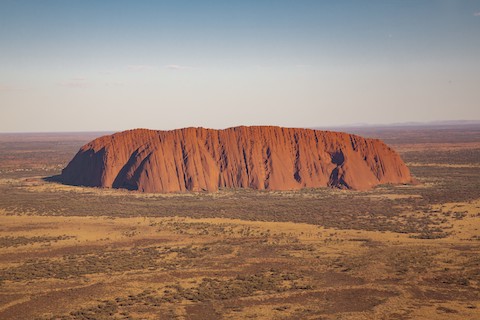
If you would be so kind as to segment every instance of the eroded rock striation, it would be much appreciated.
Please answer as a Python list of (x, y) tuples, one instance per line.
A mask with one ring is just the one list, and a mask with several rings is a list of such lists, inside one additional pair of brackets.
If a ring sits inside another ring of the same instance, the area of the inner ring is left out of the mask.
[(327, 186), (347, 189), (366, 190), (380, 184), (410, 183), (412, 179), (409, 170), (397, 153), (381, 141), (344, 133), (305, 129), (264, 126), (243, 126), (220, 130), (197, 128), (187, 128), (169, 131), (159, 131), (143, 129), (130, 130), (98, 138), (83, 146), (60, 175), (60, 181), (66, 184), (110, 188), (122, 188), (149, 192), (215, 191), (221, 188), (246, 188), (274, 190), (288, 190)]

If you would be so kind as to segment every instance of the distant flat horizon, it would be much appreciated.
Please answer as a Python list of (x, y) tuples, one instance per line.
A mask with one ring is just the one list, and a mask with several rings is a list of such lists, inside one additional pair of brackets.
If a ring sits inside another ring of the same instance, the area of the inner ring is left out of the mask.
[(118, 130), (107, 130), (75, 131), (16, 131), (6, 132), (0, 131), (0, 135), (19, 135), (26, 134), (24, 135), (35, 134), (41, 135), (58, 134), (70, 134), (74, 135), (91, 134), (111, 134), (124, 131), (138, 129), (156, 130), (165, 131), (188, 128), (191, 127), (200, 127), (219, 130), (243, 126), (251, 127), (252, 126), (270, 126), (290, 128), (301, 128), (319, 130), (346, 129), (359, 129), (366, 128), (364, 129), (387, 128), (404, 128), (413, 127), (424, 128), (446, 126), (446, 127), (451, 126), (480, 126), (480, 120), (444, 120), (442, 121), (416, 122), (398, 122), (394, 123), (376, 124), (355, 123), (339, 125), (315, 126), (304, 127), (290, 126), (284, 126), (268, 124), (239, 125), (217, 128), (202, 126), (190, 126), (170, 129), (152, 128), (145, 128), (141, 127), (137, 128), (130, 128)]

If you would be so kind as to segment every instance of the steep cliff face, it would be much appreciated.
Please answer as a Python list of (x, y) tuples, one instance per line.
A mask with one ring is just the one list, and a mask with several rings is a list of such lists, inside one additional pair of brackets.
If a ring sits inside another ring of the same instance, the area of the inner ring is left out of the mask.
[(221, 188), (246, 188), (274, 190), (288, 190), (323, 186), (360, 190), (369, 189), (379, 184), (410, 183), (412, 179), (408, 169), (397, 153), (381, 141), (338, 132), (263, 126), (250, 127), (238, 127), (221, 130), (198, 128), (187, 128), (169, 131), (159, 131), (140, 129), (126, 131), (98, 138), (83, 146), (61, 174), (60, 180), (66, 184), (136, 190), (147, 192), (215, 191)]

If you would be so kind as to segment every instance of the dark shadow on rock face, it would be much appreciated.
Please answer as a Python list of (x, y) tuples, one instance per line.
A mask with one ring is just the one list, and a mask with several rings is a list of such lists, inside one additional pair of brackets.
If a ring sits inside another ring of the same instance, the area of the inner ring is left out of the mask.
[(331, 154), (332, 163), (337, 165), (338, 166), (342, 165), (345, 161), (345, 157), (342, 151), (340, 151)]

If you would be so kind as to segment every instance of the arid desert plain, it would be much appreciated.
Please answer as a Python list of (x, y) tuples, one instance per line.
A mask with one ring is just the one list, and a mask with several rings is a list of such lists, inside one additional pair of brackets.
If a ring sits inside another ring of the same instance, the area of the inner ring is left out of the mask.
[(43, 179), (60, 173), (82, 145), (104, 133), (34, 134), (0, 134), (0, 319), (449, 319), (480, 319), (480, 126), (462, 126), (367, 128), (352, 130), (364, 136), (380, 138), (400, 154), (418, 183), (402, 185), (381, 185), (370, 191), (353, 191), (324, 188), (289, 191), (221, 190), (217, 192), (143, 193), (134, 191), (67, 186)]

